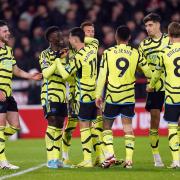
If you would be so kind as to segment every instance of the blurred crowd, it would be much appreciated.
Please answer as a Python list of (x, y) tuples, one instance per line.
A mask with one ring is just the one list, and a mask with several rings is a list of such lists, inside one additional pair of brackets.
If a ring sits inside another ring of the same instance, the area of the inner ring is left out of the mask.
[[(142, 20), (149, 12), (157, 12), (162, 18), (162, 31), (165, 32), (170, 21), (180, 21), (180, 0), (150, 0), (146, 1), (142, 0), (0, 0), (0, 19), (6, 20), (9, 24), (12, 34), (10, 44), (14, 49), (14, 55), (17, 61), (18, 66), (26, 71), (34, 69), (40, 70), (38, 59), (40, 51), (48, 47), (48, 45), (44, 38), (44, 32), (46, 28), (52, 25), (59, 26), (67, 39), (69, 29), (80, 25), (83, 21), (88, 20), (94, 23), (95, 27), (96, 35), (100, 42), (99, 53), (99, 58), (105, 48), (115, 45), (114, 35), (116, 27), (122, 24), (126, 24), (132, 31), (132, 37), (130, 43), (137, 48), (139, 44), (146, 36), (146, 34)], [(143, 95), (143, 92), (139, 94)]]

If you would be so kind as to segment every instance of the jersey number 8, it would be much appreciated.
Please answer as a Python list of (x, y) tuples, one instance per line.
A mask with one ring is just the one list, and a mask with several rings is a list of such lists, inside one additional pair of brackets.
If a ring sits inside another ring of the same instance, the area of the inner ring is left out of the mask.
[(174, 59), (173, 64), (175, 65), (174, 74), (178, 77), (180, 77), (180, 57), (178, 57)]

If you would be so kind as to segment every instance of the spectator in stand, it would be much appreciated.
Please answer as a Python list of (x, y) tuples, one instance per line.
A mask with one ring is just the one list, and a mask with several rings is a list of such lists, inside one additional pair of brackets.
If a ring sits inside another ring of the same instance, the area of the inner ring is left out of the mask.
[(31, 24), (34, 18), (36, 11), (35, 6), (32, 4), (27, 7), (27, 10), (24, 11), (20, 16), (21, 19), (26, 19), (30, 27), (31, 25)]
[(29, 36), (29, 24), (27, 20), (22, 18), (23, 19), (20, 18), (17, 25), (17, 29), (15, 31), (15, 36), (17, 40), (18, 43), (22, 37), (25, 36)]
[(35, 18), (33, 19), (31, 27), (31, 32), (38, 26), (42, 27), (43, 31), (44, 30), (50, 26), (51, 26), (53, 22), (52, 21), (48, 13), (48, 10), (46, 5), (41, 4), (41, 6), (40, 4), (37, 8), (37, 14)]

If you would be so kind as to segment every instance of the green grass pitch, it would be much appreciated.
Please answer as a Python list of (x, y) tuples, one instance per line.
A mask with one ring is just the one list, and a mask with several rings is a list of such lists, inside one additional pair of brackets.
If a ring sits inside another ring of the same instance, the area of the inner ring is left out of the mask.
[[(173, 180), (180, 179), (180, 169), (154, 168), (153, 163), (148, 137), (137, 137), (136, 142), (134, 156), (134, 164), (133, 169), (125, 169), (120, 166), (116, 166), (108, 169), (94, 168), (57, 169), (49, 169), (45, 166), (39, 169), (23, 174), (16, 176), (11, 177), (8, 179), (29, 180), (82, 180), (134, 180), (151, 180), (149, 179), (158, 180)], [(44, 140), (38, 140), (34, 139), (32, 140), (19, 140), (15, 141), (7, 142), (7, 156), (10, 162), (21, 167), (20, 170), (0, 170), (0, 180), (5, 178), (3, 176), (11, 175), (39, 165), (46, 162), (46, 158), (45, 145)], [(79, 163), (82, 159), (82, 152), (81, 148), (80, 139), (76, 138), (78, 139), (73, 139), (70, 154), (71, 159), (74, 164)], [(168, 146), (168, 142), (167, 137), (160, 137), (160, 150), (163, 161), (167, 167), (171, 162), (171, 155)], [(123, 137), (119, 137), (114, 139), (114, 145), (117, 158), (123, 158), (125, 153), (124, 145), (124, 141)]]

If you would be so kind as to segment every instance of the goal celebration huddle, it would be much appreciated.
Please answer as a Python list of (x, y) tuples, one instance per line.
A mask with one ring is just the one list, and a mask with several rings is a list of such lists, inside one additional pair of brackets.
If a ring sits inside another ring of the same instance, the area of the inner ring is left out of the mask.
[[(46, 29), (44, 35), (49, 47), (41, 52), (39, 58), (39, 62), (42, 72), (30, 74), (19, 68), (13, 55), (13, 50), (8, 44), (10, 33), (8, 25), (5, 21), (0, 20), (0, 169), (19, 169), (19, 167), (10, 163), (7, 159), (5, 152), (5, 143), (8, 137), (16, 133), (20, 128), (17, 104), (12, 95), (12, 78), (13, 74), (19, 77), (36, 80), (42, 80), (41, 95), (41, 102), (44, 114), (44, 117), (47, 121), (47, 128), (45, 134), (45, 147), (47, 154), (47, 167), (51, 169), (66, 168), (89, 168), (98, 166), (104, 168), (110, 168), (113, 166), (121, 166), (125, 168), (133, 168), (136, 162), (132, 161), (135, 147), (135, 137), (132, 126), (135, 106), (135, 93), (136, 71), (143, 73), (147, 80), (147, 95), (145, 108), (150, 114), (149, 142), (155, 167), (180, 168), (180, 57), (180, 22), (171, 22), (168, 26), (168, 34), (161, 32), (161, 17), (155, 13), (150, 13), (142, 19), (148, 36), (140, 43), (138, 48), (134, 48), (129, 42), (131, 38), (131, 30), (125, 25), (120, 25), (115, 31), (115, 35), (116, 45), (103, 51), (100, 62), (98, 59), (98, 52), (99, 42), (98, 37), (95, 37), (95, 29), (94, 24), (89, 21), (83, 22), (80, 27), (75, 27), (69, 30), (68, 40), (65, 40), (61, 29), (57, 26), (51, 26)], [(164, 118), (168, 123), (168, 139), (172, 162), (167, 165), (163, 163), (159, 150), (160, 143), (158, 132), (160, 117), (164, 105)], [(112, 127), (114, 120), (120, 116), (124, 133), (124, 140), (125, 156), (122, 160), (117, 159), (114, 148)], [(77, 164), (72, 164), (69, 155), (69, 151), (71, 147), (72, 134), (78, 124), (80, 128), (81, 142), (79, 149), (83, 154), (83, 159)]]

